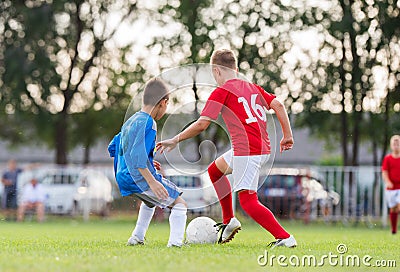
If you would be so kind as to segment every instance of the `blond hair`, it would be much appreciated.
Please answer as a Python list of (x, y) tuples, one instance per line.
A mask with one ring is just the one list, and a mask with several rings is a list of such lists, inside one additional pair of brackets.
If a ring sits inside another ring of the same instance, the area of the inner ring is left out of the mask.
[(213, 52), (211, 57), (210, 62), (213, 65), (217, 65), (226, 67), (232, 69), (236, 69), (237, 67), (237, 60), (232, 50), (228, 49), (218, 49)]
[(393, 144), (394, 142), (394, 141), (398, 140), (396, 141), (400, 141), (400, 135), (393, 135), (390, 140), (390, 144)]

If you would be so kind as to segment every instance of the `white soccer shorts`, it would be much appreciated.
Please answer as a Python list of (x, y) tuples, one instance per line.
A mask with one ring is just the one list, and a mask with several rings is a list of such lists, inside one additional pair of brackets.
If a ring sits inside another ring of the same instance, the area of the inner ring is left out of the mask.
[(395, 207), (396, 206), (400, 203), (400, 189), (394, 190), (387, 190), (386, 188), (385, 193), (385, 195), (388, 207), (391, 208)]
[(232, 149), (221, 155), (232, 170), (233, 182), (233, 191), (248, 190), (257, 191), (259, 182), (260, 170), (263, 165), (268, 161), (270, 155), (263, 155), (241, 156), (233, 156), (233, 151)]

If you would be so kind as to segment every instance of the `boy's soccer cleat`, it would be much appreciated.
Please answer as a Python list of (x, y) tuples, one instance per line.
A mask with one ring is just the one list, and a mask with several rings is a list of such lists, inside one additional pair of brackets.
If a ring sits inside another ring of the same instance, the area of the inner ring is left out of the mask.
[(143, 245), (144, 245), (144, 242), (145, 241), (141, 240), (135, 236), (131, 236), (128, 240), (127, 242), (127, 246)]
[(169, 244), (168, 242), (167, 247), (170, 248), (181, 248), (182, 246), (183, 245), (173, 244)]
[(218, 232), (221, 231), (221, 233), (220, 237), (218, 241), (219, 244), (222, 244), (230, 242), (241, 228), (241, 223), (234, 217), (233, 217), (228, 224), (219, 223), (214, 226), (218, 227)]
[(291, 234), (288, 238), (284, 239), (278, 239), (275, 241), (271, 242), (268, 246), (272, 247), (270, 248), (272, 249), (279, 246), (283, 246), (285, 247), (292, 248), (297, 246), (297, 243), (295, 239)]

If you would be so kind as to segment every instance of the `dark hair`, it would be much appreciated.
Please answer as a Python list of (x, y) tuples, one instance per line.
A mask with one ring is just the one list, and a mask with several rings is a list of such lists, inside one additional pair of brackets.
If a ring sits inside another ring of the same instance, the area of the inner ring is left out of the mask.
[(162, 80), (157, 78), (156, 78), (147, 82), (147, 83), (144, 89), (143, 98), (143, 104), (146, 105), (156, 106), (160, 101), (164, 99), (168, 99), (168, 91), (166, 86)]
[(211, 57), (210, 61), (212, 65), (218, 65), (226, 67), (232, 69), (236, 69), (237, 67), (237, 61), (235, 56), (232, 50), (226, 49), (219, 49), (214, 51)]

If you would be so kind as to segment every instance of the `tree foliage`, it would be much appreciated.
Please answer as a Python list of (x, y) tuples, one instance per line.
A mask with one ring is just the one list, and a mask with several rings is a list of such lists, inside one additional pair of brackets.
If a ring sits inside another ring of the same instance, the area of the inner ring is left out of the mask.
[[(385, 154), (388, 139), (393, 131), (391, 124), (399, 114), (399, 99), (391, 99), (399, 89), (398, 80), (394, 80), (398, 77), (398, 53), (399, 21), (399, 6), (392, 1), (353, 1), (341, 0), (330, 2), (330, 9), (323, 6), (307, 9), (302, 16), (302, 20), (307, 29), (317, 29), (319, 34), (323, 38), (318, 49), (319, 56), (315, 59), (309, 54), (313, 68), (300, 75), (304, 92), (301, 99), (304, 109), (297, 120), (299, 125), (311, 127), (321, 137), (328, 139), (334, 135), (339, 136), (345, 165), (359, 165), (359, 146), (363, 140), (372, 143), (376, 153), (378, 145)], [(325, 116), (323, 123), (318, 122), (318, 116)], [(336, 119), (338, 125), (328, 126)], [(373, 129), (370, 124), (378, 124)]]
[[(296, 114), (296, 125), (309, 127), (313, 134), (329, 142), (340, 142), (344, 165), (358, 165), (359, 159), (358, 150), (361, 142), (371, 143), (377, 165), (387, 149), (388, 141), (392, 133), (399, 133), (400, 122), (399, 43), (400, 8), (397, 1), (369, 0), (351, 0), (319, 1), (297, 0), (268, 1), (256, 0), (181, 1), (175, 0), (153, 1), (109, 1), (103, 0), (17, 1), (5, 0), (0, 3), (0, 109), (0, 136), (16, 143), (37, 139), (56, 149), (56, 162), (67, 163), (67, 150), (81, 143), (88, 151), (99, 137), (109, 136), (115, 132), (130, 101), (149, 77), (158, 75), (165, 69), (179, 65), (208, 62), (213, 49), (228, 46), (237, 53), (240, 72), (283, 100), (290, 113)], [(198, 115), (198, 104), (207, 99), (193, 83), (193, 98), (196, 106), (194, 120)], [(211, 129), (208, 138), (218, 140), (223, 131)], [(140, 33), (128, 32), (131, 29), (145, 29)], [(179, 105), (184, 97), (177, 97), (174, 102)]]
[[(128, 92), (130, 84), (138, 79), (142, 73), (140, 65), (131, 68), (124, 58), (127, 46), (120, 46), (114, 41), (120, 22), (129, 22), (137, 18), (135, 2), (125, 1), (13, 1), (5, 0), (0, 3), (1, 10), (0, 25), (1, 39), (0, 44), (1, 108), (6, 109), (0, 113), (5, 117), (0, 120), (1, 127), (8, 127), (6, 122), (12, 119), (11, 128), (1, 136), (20, 135), (15, 141), (38, 139), (56, 149), (56, 163), (67, 164), (67, 150), (77, 144), (91, 145), (100, 137), (111, 133), (109, 130), (90, 138), (91, 132), (82, 119), (97, 115), (98, 121), (104, 123), (108, 120), (121, 121), (121, 114), (110, 114), (111, 109), (127, 107), (129, 100)], [(117, 24), (111, 23), (111, 15), (118, 11)], [(80, 137), (75, 137), (75, 141), (70, 140), (71, 133), (79, 133)], [(81, 117), (82, 113), (85, 118), (75, 118), (75, 114)], [(93, 126), (101, 126), (98, 122)]]

